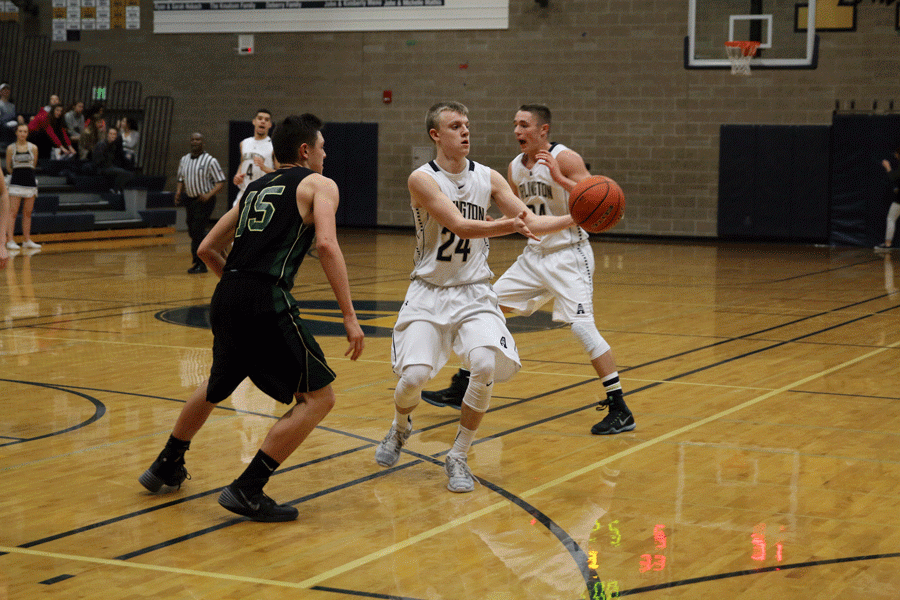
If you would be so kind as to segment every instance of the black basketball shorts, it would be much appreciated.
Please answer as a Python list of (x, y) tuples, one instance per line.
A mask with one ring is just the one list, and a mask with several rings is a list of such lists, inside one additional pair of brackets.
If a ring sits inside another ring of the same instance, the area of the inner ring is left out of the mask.
[(274, 285), (263, 276), (228, 271), (221, 279), (212, 298), (210, 310), (210, 322), (214, 336), (213, 361), (207, 392), (207, 401), (217, 403), (230, 396), (239, 384), (247, 377), (262, 391), (282, 403), (291, 404), (295, 394), (319, 390), (330, 384), (335, 378), (335, 373), (327, 364), (323, 352), (300, 318), (296, 302), (289, 292)]

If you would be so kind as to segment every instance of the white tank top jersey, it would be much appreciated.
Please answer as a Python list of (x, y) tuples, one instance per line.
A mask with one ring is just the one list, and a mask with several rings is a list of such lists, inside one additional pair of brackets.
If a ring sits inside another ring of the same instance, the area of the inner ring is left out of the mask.
[(264, 140), (258, 140), (254, 137), (250, 137), (243, 140), (240, 145), (241, 157), (241, 163), (239, 168), (239, 172), (244, 173), (245, 177), (240, 188), (242, 193), (249, 183), (258, 179), (266, 174), (262, 169), (258, 168), (254, 161), (256, 156), (261, 156), (266, 167), (274, 170), (273, 153), (273, 148), (271, 138), (267, 136)]
[[(414, 267), (410, 279), (418, 278), (432, 285), (445, 287), (489, 281), (493, 276), (487, 262), (489, 251), (489, 242), (487, 238), (461, 239), (438, 223), (425, 208), (413, 208), (417, 241), (414, 258)], [(476, 220), (484, 220), (491, 202), (490, 168), (469, 160), (467, 168), (458, 174), (452, 174), (440, 168), (435, 161), (431, 161), (416, 169), (430, 175), (438, 184), (441, 190), (454, 204), (465, 218)]]
[[(511, 179), (522, 201), (537, 215), (563, 216), (568, 214), (568, 193), (564, 188), (554, 181), (547, 166), (542, 164), (536, 164), (529, 170), (523, 165), (524, 152), (513, 160), (511, 170)], [(542, 235), (540, 241), (527, 240), (531, 246), (545, 252), (552, 251), (589, 239), (588, 233), (576, 225), (552, 234)], [(568, 148), (561, 144), (553, 143), (549, 151), (554, 158)]]

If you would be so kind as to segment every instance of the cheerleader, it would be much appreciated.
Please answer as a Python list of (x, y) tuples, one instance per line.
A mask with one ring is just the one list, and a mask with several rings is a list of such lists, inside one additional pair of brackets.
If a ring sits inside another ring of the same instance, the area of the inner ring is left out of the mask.
[[(16, 142), (8, 146), (6, 150), (6, 169), (10, 172), (8, 189), (10, 200), (10, 218), (8, 224), (6, 249), (17, 250), (21, 248), (30, 249), (40, 249), (41, 245), (31, 240), (30, 236), (31, 224), (31, 218), (37, 193), (37, 187), (35, 172), (38, 160), (38, 149), (36, 145), (27, 141), (29, 130), (25, 123), (16, 127)], [(13, 237), (16, 218), (20, 205), (22, 209), (22, 230), (24, 241), (21, 246), (14, 241)]]

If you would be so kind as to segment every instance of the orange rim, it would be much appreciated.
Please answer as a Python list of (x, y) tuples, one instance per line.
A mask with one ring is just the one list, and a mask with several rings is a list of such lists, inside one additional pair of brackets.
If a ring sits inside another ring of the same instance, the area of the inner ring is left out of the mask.
[(726, 47), (735, 47), (741, 49), (743, 56), (754, 56), (756, 53), (761, 43), (756, 41), (726, 41), (725, 43)]

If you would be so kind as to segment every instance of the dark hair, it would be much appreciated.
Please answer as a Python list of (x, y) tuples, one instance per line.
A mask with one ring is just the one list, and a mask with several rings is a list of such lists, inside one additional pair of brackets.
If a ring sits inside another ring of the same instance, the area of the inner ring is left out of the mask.
[[(63, 119), (65, 111), (64, 105), (60, 104), (52, 104), (48, 112), (48, 119), (51, 126), (55, 129), (63, 123)], [(57, 108), (60, 108), (62, 112), (60, 114), (58, 118), (54, 114)]]
[(269, 115), (271, 120), (272, 115), (271, 111), (267, 109), (263, 108), (261, 108), (256, 111), (254, 117), (260, 113), (264, 113)]
[(521, 111), (529, 112), (538, 118), (538, 125), (551, 124), (552, 119), (550, 110), (547, 106), (539, 104), (524, 104), (518, 109)]
[(135, 118), (133, 117), (125, 117), (125, 119), (127, 123), (129, 129), (133, 131), (137, 131), (138, 129), (138, 124)]
[(282, 164), (288, 164), (297, 162), (300, 148), (304, 143), (310, 146), (314, 146), (318, 138), (318, 134), (324, 123), (317, 117), (308, 113), (298, 116), (289, 116), (277, 126), (272, 136), (273, 151), (275, 159)]
[(96, 115), (99, 111), (104, 109), (104, 104), (100, 102), (95, 102), (97, 103), (92, 104), (89, 108), (85, 110), (85, 114), (86, 118), (90, 118)]

